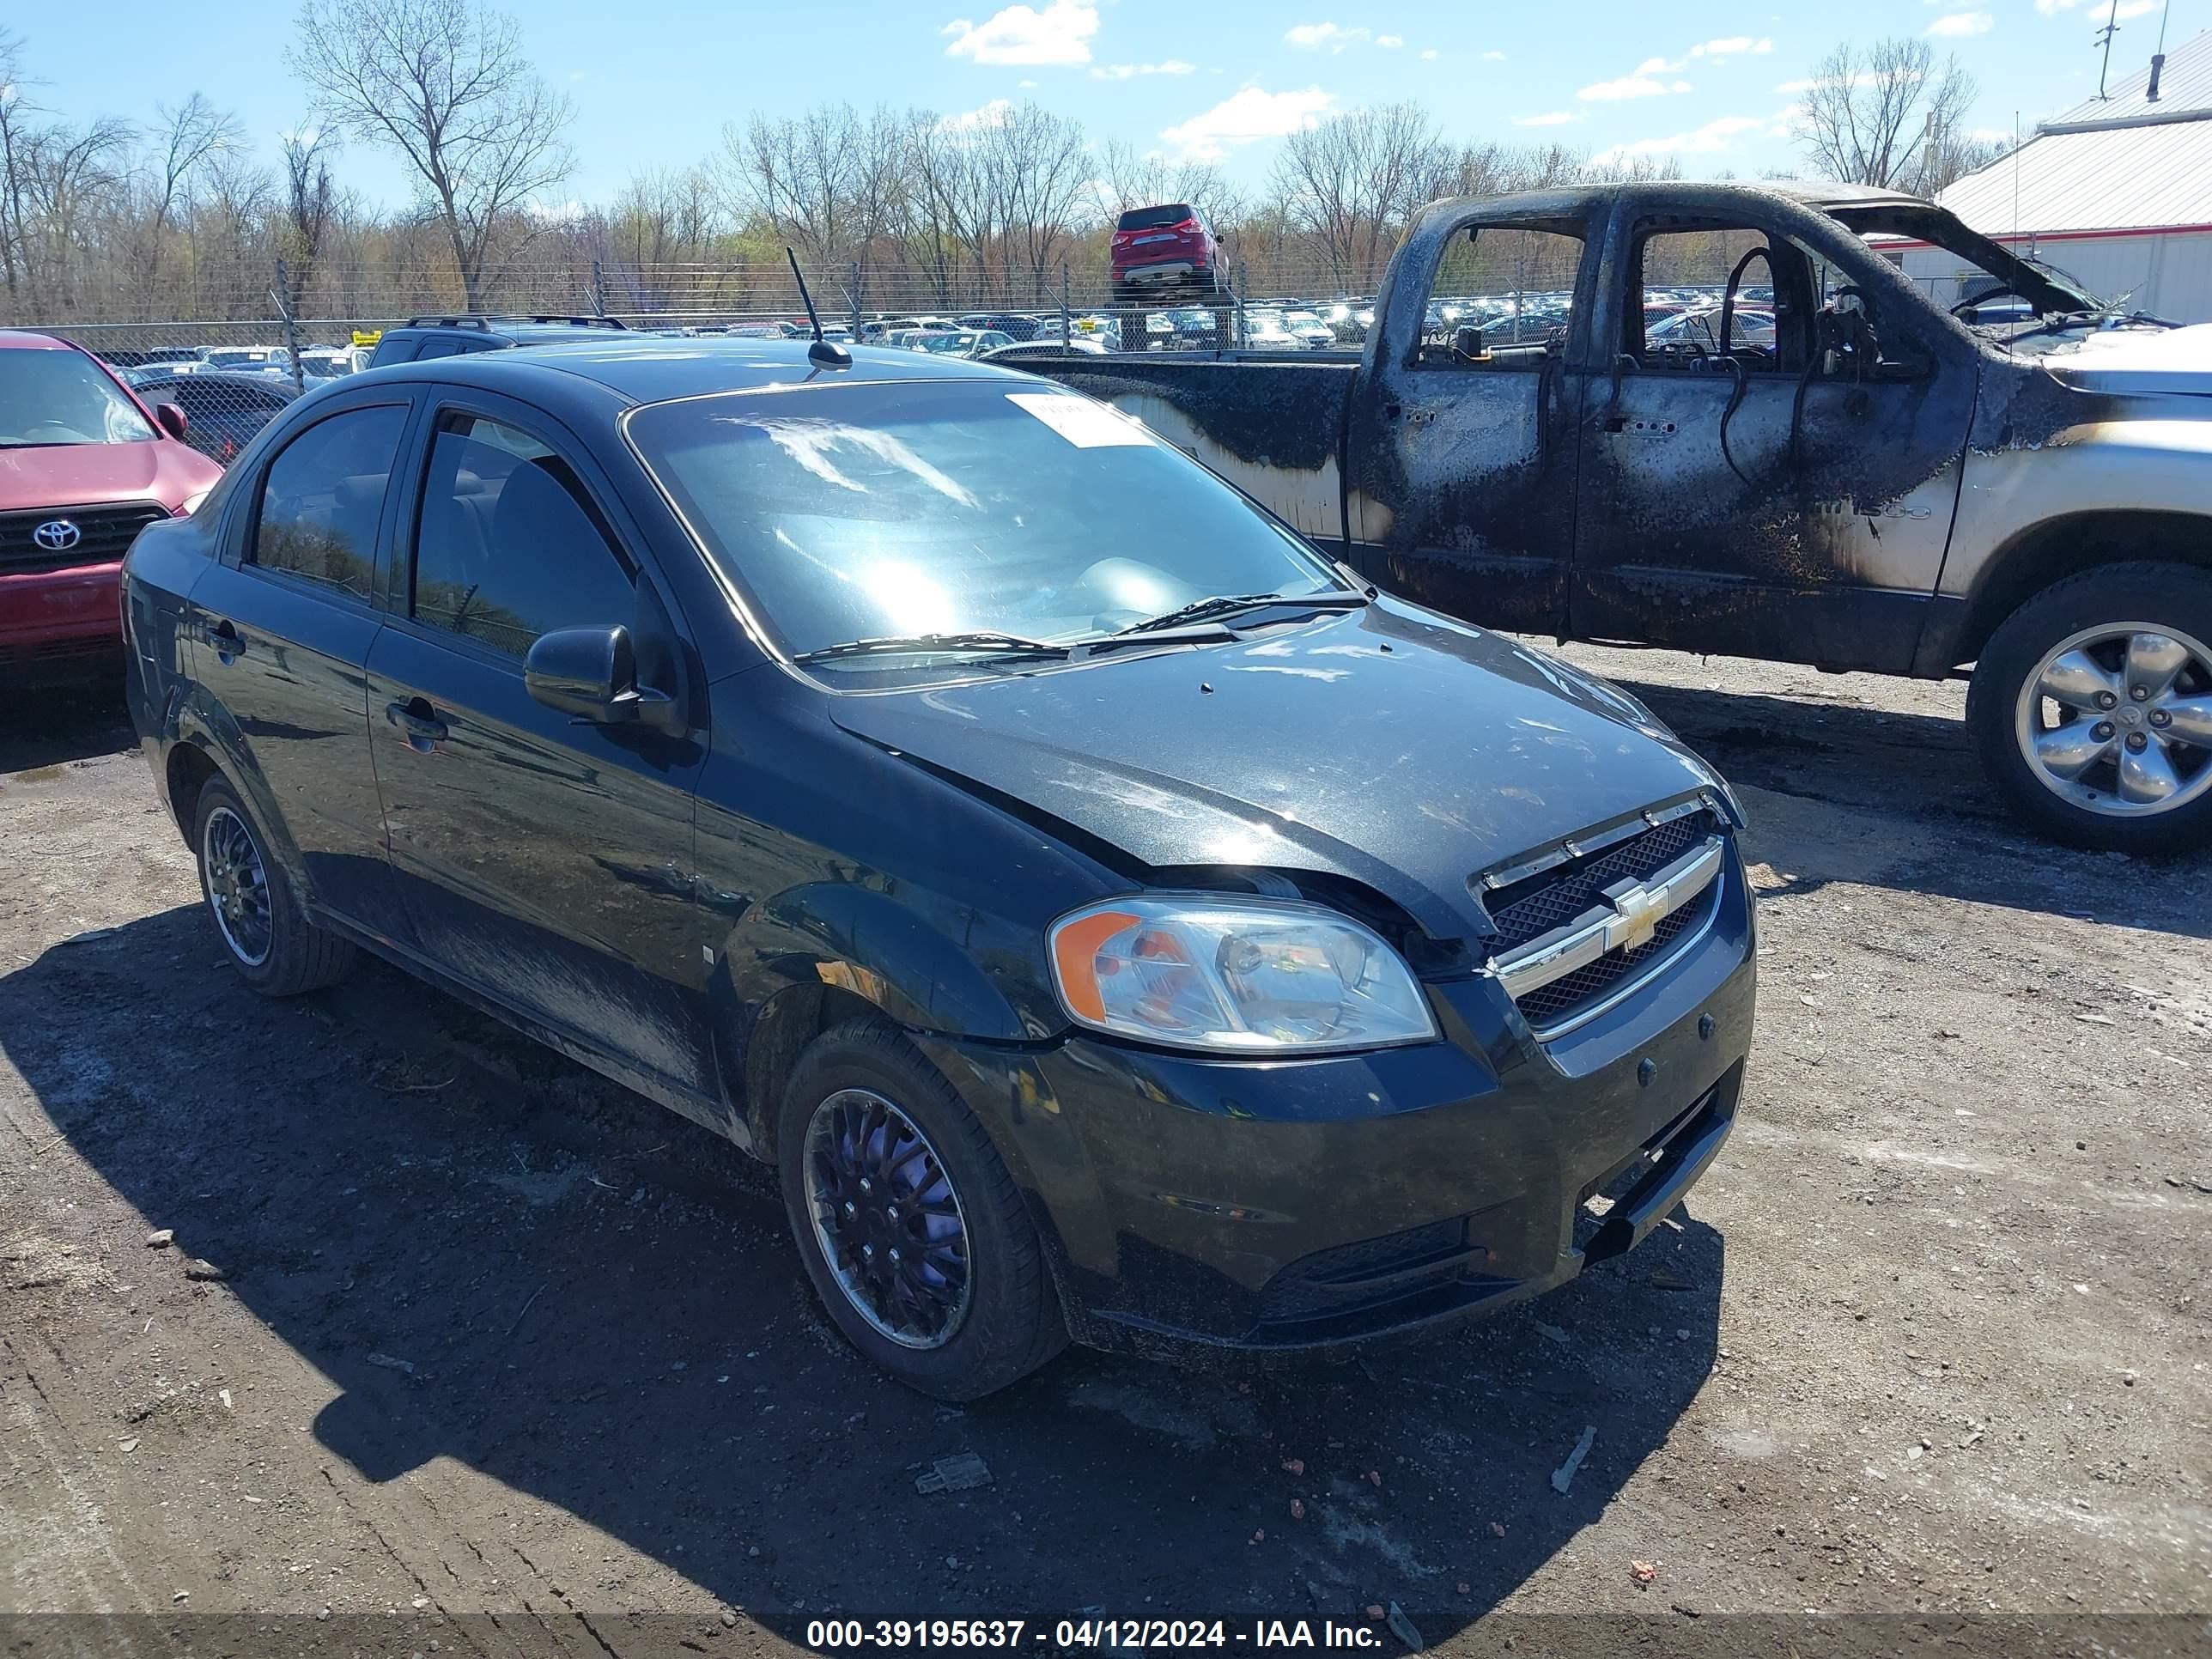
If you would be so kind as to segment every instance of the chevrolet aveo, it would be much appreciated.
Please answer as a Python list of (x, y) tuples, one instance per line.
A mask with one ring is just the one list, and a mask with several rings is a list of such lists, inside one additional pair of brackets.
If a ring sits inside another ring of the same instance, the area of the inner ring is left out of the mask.
[(1075, 393), (982, 364), (794, 343), (639, 341), (516, 349), (369, 372), (301, 398), (255, 439), (198, 514), (144, 532), (125, 566), (131, 709), (155, 781), (198, 858), (216, 936), (243, 978), (273, 996), (329, 984), (365, 949), (507, 1021), (774, 1163), (804, 1266), (839, 1328), (868, 1358), (920, 1390), (957, 1400), (1003, 1388), (1073, 1340), (1118, 1349), (1316, 1352), (1498, 1309), (1631, 1247), (1685, 1195), (1729, 1131), (1753, 1028), (1753, 908), (1727, 787), (1632, 697), (1534, 652), (1377, 592), (1138, 423)]

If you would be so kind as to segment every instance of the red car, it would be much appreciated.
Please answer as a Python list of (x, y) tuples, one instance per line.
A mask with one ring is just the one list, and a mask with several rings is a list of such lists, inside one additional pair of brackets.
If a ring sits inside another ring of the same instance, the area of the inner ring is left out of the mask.
[(1227, 292), (1228, 284), (1221, 266), (1219, 246), (1211, 226), (1195, 205), (1172, 204), (1127, 210), (1120, 216), (1111, 240), (1110, 275), (1114, 299), (1124, 301)]
[(42, 334), (0, 331), (0, 684), (51, 683), (100, 677), (117, 671), (122, 636), (118, 607), (120, 561), (146, 523), (189, 513), (222, 476), (221, 466), (181, 441), (186, 425), (182, 410), (169, 403), (150, 410), (92, 355), (69, 343)]

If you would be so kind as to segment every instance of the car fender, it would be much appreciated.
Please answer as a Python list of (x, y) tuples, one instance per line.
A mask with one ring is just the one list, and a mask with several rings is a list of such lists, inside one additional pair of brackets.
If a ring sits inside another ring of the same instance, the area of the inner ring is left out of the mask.
[(2057, 429), (2039, 443), (1990, 449), (1970, 448), (1941, 592), (1954, 599), (1970, 595), (1998, 568), (2007, 552), (2032, 533), (2055, 521), (2106, 513), (2172, 512), (2211, 520), (2204, 483), (2208, 461), (2212, 461), (2212, 419), (2135, 418), (2118, 413)]
[[(302, 856), (264, 775), (252, 760), (250, 748), (228, 711), (195, 681), (175, 704), (173, 741), (198, 746), (220, 775), (240, 794), (260, 830), (264, 853), (277, 863), (296, 894), (312, 891)], [(193, 825), (181, 825), (189, 844), (193, 836)]]

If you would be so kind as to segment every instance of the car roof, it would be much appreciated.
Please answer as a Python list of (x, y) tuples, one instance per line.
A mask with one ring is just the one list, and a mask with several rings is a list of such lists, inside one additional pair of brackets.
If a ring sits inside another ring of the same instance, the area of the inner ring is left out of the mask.
[(50, 335), (18, 330), (0, 330), (0, 349), (49, 349), (74, 350), (78, 349), (70, 343)]
[(581, 342), (466, 355), (373, 372), (396, 375), (410, 372), (446, 380), (556, 372), (594, 381), (634, 403), (644, 404), (729, 391), (817, 385), (974, 378), (1012, 380), (1019, 378), (1005, 370), (893, 348), (849, 347), (850, 368), (824, 368), (809, 361), (810, 341), (723, 337), (683, 339), (643, 337), (632, 333), (618, 343)]

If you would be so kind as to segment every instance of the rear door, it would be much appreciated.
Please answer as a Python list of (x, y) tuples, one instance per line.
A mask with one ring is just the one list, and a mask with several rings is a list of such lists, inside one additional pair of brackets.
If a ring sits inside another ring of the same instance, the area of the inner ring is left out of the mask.
[(633, 631), (641, 673), (687, 674), (675, 607), (635, 553), (642, 542), (581, 444), (538, 410), (472, 390), (441, 395), (425, 421), (425, 441), (401, 511), (389, 621), (370, 659), (369, 723), (394, 874), (422, 956), (458, 979), (574, 1040), (645, 1070), (666, 1087), (713, 1095), (700, 917), (693, 902), (693, 790), (704, 753), (702, 736), (585, 724), (534, 702), (525, 686), (524, 659), (538, 636), (556, 628), (623, 625)]
[(185, 615), (206, 714), (235, 761), (240, 776), (308, 902), (385, 939), (405, 939), (382, 848), (381, 809), (370, 765), (365, 664), (382, 620), (372, 603), (375, 563), (390, 531), (393, 470), (414, 410), (413, 388), (388, 386), (356, 391), (320, 404), (317, 416), (258, 463), (246, 488), (231, 495), (222, 529), (223, 555), (193, 586)]
[[(1424, 223), (1395, 260), (1377, 313), (1381, 336), (1352, 410), (1350, 515), (1356, 560), (1370, 577), (1435, 608), (1488, 625), (1541, 632), (1561, 627), (1576, 525), (1578, 325), (1594, 278), (1586, 219), (1578, 214), (1536, 215), (1503, 203), (1470, 209), (1449, 221)], [(1480, 329), (1480, 343), (1459, 331)]]

